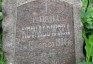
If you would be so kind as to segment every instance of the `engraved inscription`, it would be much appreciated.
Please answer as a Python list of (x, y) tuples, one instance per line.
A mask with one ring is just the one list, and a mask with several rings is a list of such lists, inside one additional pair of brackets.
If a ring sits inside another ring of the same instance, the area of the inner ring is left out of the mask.
[(45, 16), (33, 17), (33, 23), (40, 22), (47, 22), (48, 23), (55, 22), (59, 21), (59, 15), (52, 15), (48, 16)]
[(67, 3), (60, 0), (36, 0), (36, 1), (25, 3), (27, 4), (22, 5), (17, 8), (17, 17), (16, 32), (15, 56), (15, 62), (18, 64), (75, 64), (75, 54), (74, 39), (73, 16), (73, 6)]
[(33, 38), (38, 37), (36, 38), (43, 37), (47, 37), (45, 36), (52, 37), (57, 36), (62, 37), (64, 35), (70, 35), (70, 33), (69, 29), (70, 29), (68, 24), (64, 25), (66, 24), (57, 24), (49, 25), (45, 24), (41, 25), (36, 24), (36, 25), (29, 27), (22, 28), (21, 32), (22, 36), (22, 38)]

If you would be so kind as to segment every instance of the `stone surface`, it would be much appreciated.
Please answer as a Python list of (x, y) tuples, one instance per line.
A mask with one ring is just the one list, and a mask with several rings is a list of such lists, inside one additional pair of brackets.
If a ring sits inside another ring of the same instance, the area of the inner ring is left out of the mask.
[(84, 59), (82, 51), (83, 40), (82, 39), (80, 18), (79, 13), (80, 15), (80, 10), (81, 4), (79, 0), (78, 1), (76, 0), (17, 0), (19, 1), (11, 0), (4, 0), (3, 3), (3, 16), (4, 14), (3, 29), (4, 34), (3, 38), (4, 44), (4, 48), (3, 48), (6, 53), (6, 57), (8, 60), (8, 64), (76, 64), (79, 62)]
[(74, 38), (73, 15), (73, 6), (65, 2), (49, 0), (43, 1), (45, 0), (37, 0), (39, 1), (29, 2), (27, 3), (18, 7), (17, 10), (17, 14), (16, 33), (17, 40), (16, 43), (16, 50), (15, 55), (17, 64), (27, 64), (25, 63), (32, 64), (64, 64), (75, 64), (75, 47)]

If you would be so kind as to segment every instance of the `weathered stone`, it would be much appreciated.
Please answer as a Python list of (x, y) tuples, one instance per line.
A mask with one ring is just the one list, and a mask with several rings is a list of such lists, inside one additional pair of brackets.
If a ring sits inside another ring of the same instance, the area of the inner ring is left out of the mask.
[(80, 18), (79, 13), (80, 15), (80, 10), (81, 6), (80, 1), (74, 0), (16, 0), (18, 1), (12, 0), (4, 0), (3, 3), (3, 13), (4, 17), (3, 26), (3, 30), (4, 34), (3, 38), (4, 44), (4, 50), (6, 53), (6, 57), (8, 61), (8, 64), (76, 64), (82, 60), (83, 60), (82, 46), (83, 44), (81, 30), (81, 25)]

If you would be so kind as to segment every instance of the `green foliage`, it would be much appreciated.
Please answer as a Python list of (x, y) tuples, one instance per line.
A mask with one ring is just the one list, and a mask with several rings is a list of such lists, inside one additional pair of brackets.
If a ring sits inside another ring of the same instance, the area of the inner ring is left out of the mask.
[[(82, 31), (82, 34), (84, 38), (86, 45), (85, 47), (87, 55), (85, 56), (87, 56), (86, 59), (86, 64), (89, 64), (90, 58), (90, 57), (93, 57), (93, 34), (90, 35), (88, 39), (86, 36), (86, 34), (84, 28)], [(92, 60), (91, 62), (93, 62)], [(93, 59), (93, 58), (92, 58), (92, 59)]]
[[(87, 62), (83, 61), (78, 64), (87, 64), (85, 63)], [(93, 62), (89, 62), (88, 64), (93, 64)]]
[[(83, 37), (85, 41), (86, 47), (85, 45), (86, 55), (86, 62), (84, 63), (83, 62), (80, 64), (85, 64), (85, 63), (88, 64), (93, 64), (93, 0), (85, 0), (81, 1), (83, 2), (83, 8), (81, 12), (81, 18), (84, 28), (83, 26), (82, 33)], [(92, 59), (92, 60), (91, 61), (91, 59)]]
[(89, 7), (91, 8), (88, 8), (87, 13), (85, 10), (84, 12), (84, 8), (81, 12), (81, 17), (82, 23), (83, 23), (85, 28), (88, 29), (93, 29), (93, 7)]
[(3, 45), (2, 40), (2, 22), (3, 18), (2, 13), (2, 8), (1, 3), (2, 5), (2, 0), (0, 0), (0, 64), (6, 64), (6, 60), (4, 56), (4, 53), (2, 49), (3, 46), (1, 45)]

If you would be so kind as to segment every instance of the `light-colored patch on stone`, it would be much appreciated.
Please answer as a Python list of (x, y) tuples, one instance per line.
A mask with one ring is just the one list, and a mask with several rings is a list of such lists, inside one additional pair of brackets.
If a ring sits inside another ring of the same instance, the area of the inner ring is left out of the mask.
[(17, 0), (17, 6), (19, 6), (27, 3), (30, 2), (37, 1), (35, 0)]

